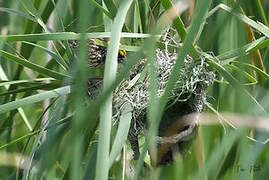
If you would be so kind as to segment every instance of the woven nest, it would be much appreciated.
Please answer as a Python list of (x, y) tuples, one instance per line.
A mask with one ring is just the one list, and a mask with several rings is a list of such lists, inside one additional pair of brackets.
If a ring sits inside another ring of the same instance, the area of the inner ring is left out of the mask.
[[(119, 119), (121, 115), (121, 110), (124, 104), (127, 103), (131, 104), (132, 108), (132, 123), (128, 137), (135, 154), (139, 154), (137, 135), (141, 132), (146, 133), (146, 127), (145, 122), (149, 99), (149, 75), (147, 72), (147, 67), (148, 65), (146, 59), (142, 59), (131, 71), (128, 76), (119, 85), (113, 95), (113, 121), (116, 123)], [(185, 115), (194, 112), (202, 112), (206, 101), (207, 88), (212, 85), (216, 74), (208, 68), (208, 64), (203, 56), (198, 59), (194, 60), (188, 55), (184, 60), (182, 67), (178, 73), (178, 79), (168, 98), (168, 106), (172, 106), (175, 104), (182, 104), (184, 108), (180, 110), (185, 112), (179, 112), (180, 115)], [(157, 96), (160, 97), (163, 93), (170, 75), (177, 59), (177, 52), (168, 52), (168, 45), (179, 46), (176, 42), (174, 37), (171, 37), (169, 32), (167, 30), (163, 35), (161, 39), (165, 45), (165, 48), (161, 49), (160, 48), (156, 49), (157, 80)], [(194, 124), (190, 125), (179, 132), (168, 137), (161, 133), (156, 138), (158, 144), (167, 143), (177, 143), (187, 136), (191, 134), (196, 125)], [(97, 89), (89, 89), (91, 93)]]
[[(193, 94), (196, 98), (192, 101), (193, 111), (200, 112), (204, 109), (204, 105), (206, 101), (206, 96), (207, 88), (213, 83), (215, 76), (214, 72), (209, 70), (206, 62), (204, 57), (200, 57), (200, 59), (195, 61), (189, 56), (187, 56), (184, 61), (183, 66), (180, 70), (178, 80), (175, 85), (170, 95), (168, 100), (169, 104), (173, 104), (177, 102), (186, 102)], [(127, 102), (131, 104), (133, 109), (132, 116), (135, 126), (135, 132), (144, 127), (144, 118), (145, 118), (149, 100), (149, 75), (143, 71), (147, 65), (145, 58), (138, 63), (129, 75), (119, 86), (116, 90), (114, 94), (113, 102), (114, 112), (113, 120), (116, 121), (119, 119), (120, 113), (119, 113), (123, 104)], [(176, 62), (177, 58), (177, 52), (169, 53), (167, 48), (163, 49), (156, 49), (157, 79), (157, 96), (160, 97), (164, 91), (167, 81)]]

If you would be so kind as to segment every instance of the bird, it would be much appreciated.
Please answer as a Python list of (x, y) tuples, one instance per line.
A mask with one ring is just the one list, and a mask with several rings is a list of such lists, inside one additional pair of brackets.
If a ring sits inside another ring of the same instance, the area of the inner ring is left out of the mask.
[[(89, 67), (99, 67), (104, 65), (105, 63), (107, 52), (107, 48), (105, 45), (107, 44), (108, 40), (90, 39), (88, 39), (88, 63)], [(78, 40), (68, 40), (68, 42), (71, 48), (76, 55), (79, 48), (79, 44)], [(118, 53), (118, 61), (119, 63), (123, 63), (124, 58), (126, 58), (127, 52), (124, 50), (120, 49)]]
[[(92, 38), (87, 40), (88, 52), (88, 67), (91, 68), (98, 68), (104, 66), (105, 64), (106, 57), (107, 53), (107, 49), (106, 45), (109, 43), (108, 39), (94, 39)], [(88, 97), (91, 99), (95, 99), (100, 93), (102, 88), (103, 82), (103, 77), (89, 77), (87, 82), (88, 90)], [(68, 40), (69, 45), (71, 48), (76, 57), (77, 56), (80, 44), (78, 40)], [(120, 49), (118, 53), (118, 60), (119, 64), (124, 62), (124, 58), (126, 58), (127, 52), (124, 50)]]
[[(105, 63), (107, 52), (107, 47), (105, 46), (108, 42), (107, 39), (103, 40), (95, 39), (89, 39), (88, 42), (88, 64), (89, 68), (96, 68), (101, 67), (105, 65)], [(92, 100), (93, 100), (101, 93), (103, 82), (103, 77), (89, 77), (87, 83), (88, 91), (88, 97)], [(134, 159), (136, 160), (138, 159), (140, 154), (139, 150), (138, 141), (138, 137), (136, 133), (133, 133), (134, 125), (134, 121), (132, 120), (131, 126), (129, 130), (128, 137), (130, 144), (134, 154), (133, 155)], [(79, 48), (79, 41), (77, 40), (68, 40), (69, 45), (73, 51), (76, 56)], [(120, 49), (118, 53), (118, 63), (122, 64), (128, 53), (124, 50)]]

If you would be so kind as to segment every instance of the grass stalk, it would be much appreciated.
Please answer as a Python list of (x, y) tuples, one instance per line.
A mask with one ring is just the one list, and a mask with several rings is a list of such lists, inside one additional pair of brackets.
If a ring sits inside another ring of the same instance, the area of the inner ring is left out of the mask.
[[(112, 92), (108, 97), (101, 106), (100, 115), (100, 132), (98, 140), (97, 162), (96, 171), (96, 180), (104, 180), (108, 179), (109, 163), (109, 156), (110, 138), (112, 119)], [(106, 59), (104, 75), (104, 79), (103, 92), (107, 91), (107, 90), (112, 84), (116, 79), (117, 67), (117, 58), (119, 49), (120, 41), (120, 36), (125, 19), (129, 8), (132, 2), (132, 0), (121, 1), (121, 3), (116, 16), (112, 25), (112, 30), (111, 34), (112, 34), (111, 40), (109, 45)]]

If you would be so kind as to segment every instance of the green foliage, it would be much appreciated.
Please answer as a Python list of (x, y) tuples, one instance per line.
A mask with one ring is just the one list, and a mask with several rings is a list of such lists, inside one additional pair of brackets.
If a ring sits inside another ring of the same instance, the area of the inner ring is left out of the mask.
[[(264, 0), (243, 1), (223, 0), (183, 0), (179, 1), (163, 0), (142, 1), (96, 0), (33, 0), (11, 1), (0, 0), (0, 139), (0, 179), (120, 179), (268, 179), (269, 159), (268, 137), (269, 125), (269, 76), (268, 72), (269, 64), (269, 29), (268, 25), (269, 11), (269, 3)], [(198, 129), (197, 136), (184, 154), (175, 154), (173, 164), (165, 166), (156, 166), (157, 146), (155, 139), (172, 90), (175, 85), (187, 55), (191, 56), (195, 62), (200, 62), (202, 57), (206, 59), (209, 69), (217, 73), (213, 86), (208, 89), (207, 98), (207, 110), (201, 114), (202, 118)], [(113, 93), (121, 82), (126, 79), (132, 68), (144, 58), (149, 65), (143, 72), (149, 75), (149, 100), (146, 121), (148, 129), (146, 136), (139, 136), (140, 156), (138, 160), (131, 159), (132, 152), (127, 138), (132, 116), (132, 106), (127, 102), (121, 109), (118, 122), (112, 122), (113, 109), (112, 105)], [(104, 70), (104, 87), (102, 93), (94, 99), (87, 98), (87, 78), (95, 78), (96, 72), (103, 69), (90, 69), (87, 65), (87, 38), (110, 38), (110, 42), (106, 44), (108, 50)], [(177, 60), (162, 95), (157, 97), (156, 49), (167, 47), (160, 39), (163, 32), (170, 26), (175, 30), (175, 40), (181, 43), (179, 47), (168, 45), (168, 51), (178, 52)], [(70, 48), (67, 40), (81, 40), (77, 58)], [(116, 62), (119, 48), (127, 51), (127, 56), (123, 65)], [(177, 15), (171, 8), (181, 12)], [(188, 9), (181, 9), (182, 5)]]

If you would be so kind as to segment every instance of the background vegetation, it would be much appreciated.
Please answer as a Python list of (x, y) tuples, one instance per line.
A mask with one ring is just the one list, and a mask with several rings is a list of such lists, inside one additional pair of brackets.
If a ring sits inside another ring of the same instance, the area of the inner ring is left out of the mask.
[[(88, 0), (34, 0), (8, 1), (0, 0), (0, 145), (0, 179), (82, 179), (125, 179), (236, 179), (265, 179), (269, 177), (269, 154), (268, 139), (269, 123), (268, 119), (269, 103), (268, 85), (269, 51), (269, 29), (268, 25), (269, 9), (269, 2), (265, 0), (244, 1), (240, 0), (195, 0), (191, 1), (149, 0), (102, 1)], [(154, 150), (156, 144), (152, 140), (167, 100), (167, 96), (176, 81), (175, 77), (180, 69), (184, 58), (188, 54), (197, 59), (203, 54), (211, 69), (216, 70), (217, 76), (213, 86), (209, 90), (207, 100), (207, 111), (203, 114), (197, 137), (185, 156), (178, 156), (172, 165), (161, 167), (151, 166), (146, 148)], [(129, 123), (111, 126), (111, 93), (135, 63), (145, 56), (152, 65), (155, 61), (155, 49), (161, 45), (157, 38), (169, 25), (173, 26), (182, 41), (182, 47), (176, 50), (179, 54), (175, 68), (169, 79), (165, 93), (160, 98), (156, 97), (156, 74), (153, 67), (149, 69), (150, 79), (150, 99), (148, 111), (148, 121), (151, 127), (147, 144), (142, 136), (140, 140), (141, 158), (137, 161), (131, 160), (131, 150), (126, 139)], [(101, 70), (89, 70), (86, 65), (87, 51), (85, 51), (87, 38), (102, 38), (111, 36), (104, 75), (104, 89), (102, 95), (93, 101), (87, 101), (87, 77), (97, 75)], [(73, 63), (74, 58), (67, 42), (70, 39), (81, 39), (78, 64)], [(121, 48), (128, 51), (125, 65), (116, 75), (117, 67), (116, 59), (119, 46), (121, 36)], [(183, 13), (178, 16), (169, 8), (173, 6)], [(148, 166), (143, 166), (143, 159)], [(186, 4), (188, 9), (183, 8)]]

